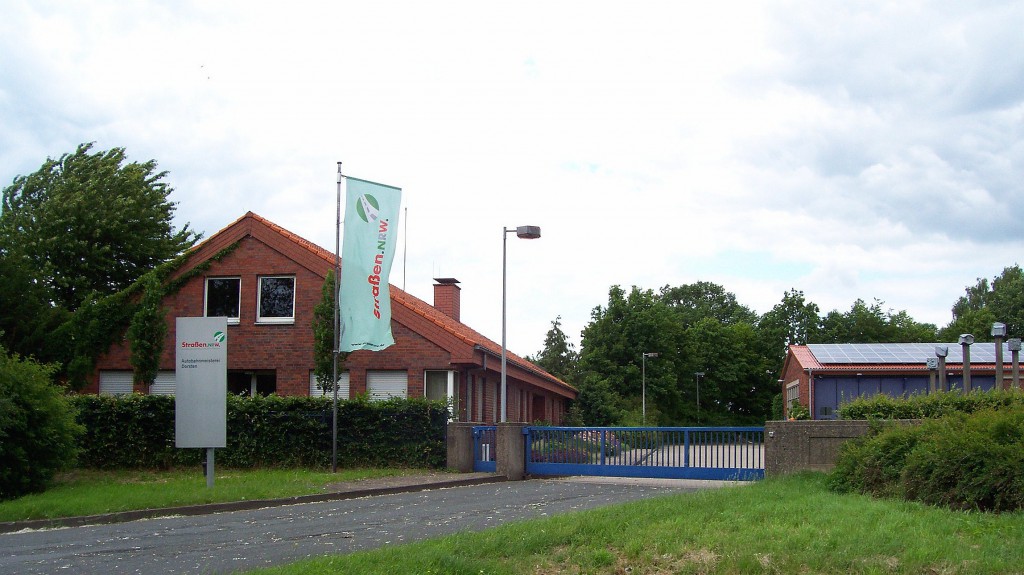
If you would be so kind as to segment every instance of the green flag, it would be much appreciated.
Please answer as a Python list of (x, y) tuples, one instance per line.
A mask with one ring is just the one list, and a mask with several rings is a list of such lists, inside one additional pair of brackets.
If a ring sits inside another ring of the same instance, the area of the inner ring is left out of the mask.
[(363, 349), (380, 351), (394, 344), (391, 328), (391, 305), (389, 287), (389, 276), (396, 244), (401, 196), (401, 189), (348, 177), (346, 189), (345, 225), (339, 293), (340, 337), (339, 351), (345, 352)]

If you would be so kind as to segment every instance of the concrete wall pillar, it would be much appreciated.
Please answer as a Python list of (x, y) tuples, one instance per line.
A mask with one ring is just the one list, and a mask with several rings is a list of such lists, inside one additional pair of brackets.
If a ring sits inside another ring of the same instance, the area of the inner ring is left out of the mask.
[(474, 462), (472, 429), (475, 424), (463, 422), (450, 422), (447, 427), (446, 441), (447, 453), (447, 467), (462, 473), (472, 472)]
[(523, 432), (526, 425), (521, 423), (498, 423), (497, 427), (496, 442), (496, 471), (498, 475), (503, 475), (510, 480), (520, 480), (525, 478), (525, 440)]

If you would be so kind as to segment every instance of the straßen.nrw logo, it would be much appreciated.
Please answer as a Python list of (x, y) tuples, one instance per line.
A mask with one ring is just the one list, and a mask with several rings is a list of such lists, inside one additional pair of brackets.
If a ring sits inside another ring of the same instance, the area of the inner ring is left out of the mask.
[(218, 343), (222, 343), (226, 341), (226, 333), (218, 330), (214, 334), (213, 339)]
[(358, 214), (363, 221), (368, 223), (379, 219), (379, 204), (376, 198), (369, 194), (362, 194), (356, 202), (356, 209)]

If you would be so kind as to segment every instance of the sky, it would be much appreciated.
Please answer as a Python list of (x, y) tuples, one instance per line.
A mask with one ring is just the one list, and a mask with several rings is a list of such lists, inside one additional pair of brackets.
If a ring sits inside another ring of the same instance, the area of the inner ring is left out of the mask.
[[(536, 354), (556, 316), (576, 347), (595, 307), (607, 305), (609, 287), (653, 289), (709, 281), (720, 285), (757, 313), (769, 311), (792, 288), (822, 309), (847, 311), (858, 298), (942, 327), (951, 321), (950, 308), (966, 287), (1020, 262), (1024, 242), (1024, 2), (971, 1), (545, 2), (345, 2), (0, 0), (0, 185), (90, 141), (97, 151), (124, 146), (131, 161), (157, 160), (177, 206), (174, 222), (210, 236), (250, 210), (332, 251), (335, 243), (338, 161), (346, 175), (403, 188), (403, 211), (391, 283), (431, 303), (433, 277), (454, 277), (462, 283), (462, 322), (500, 342), (503, 245), (507, 264), (508, 348), (519, 355)], [(503, 230), (524, 225), (540, 226), (542, 238), (525, 241)]]

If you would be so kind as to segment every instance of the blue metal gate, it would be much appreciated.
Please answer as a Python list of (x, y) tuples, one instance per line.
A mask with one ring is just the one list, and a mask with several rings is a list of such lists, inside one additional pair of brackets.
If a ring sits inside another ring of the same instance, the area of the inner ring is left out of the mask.
[(473, 441), (473, 458), (474, 462), (473, 467), (474, 471), (483, 472), (496, 472), (496, 466), (495, 452), (496, 442), (496, 426), (475, 426), (472, 431)]
[(764, 427), (604, 427), (592, 428), (570, 427), (526, 427), (523, 432), (526, 443), (526, 473), (534, 475), (585, 475), (635, 477), (737, 480), (751, 480), (764, 478)]

